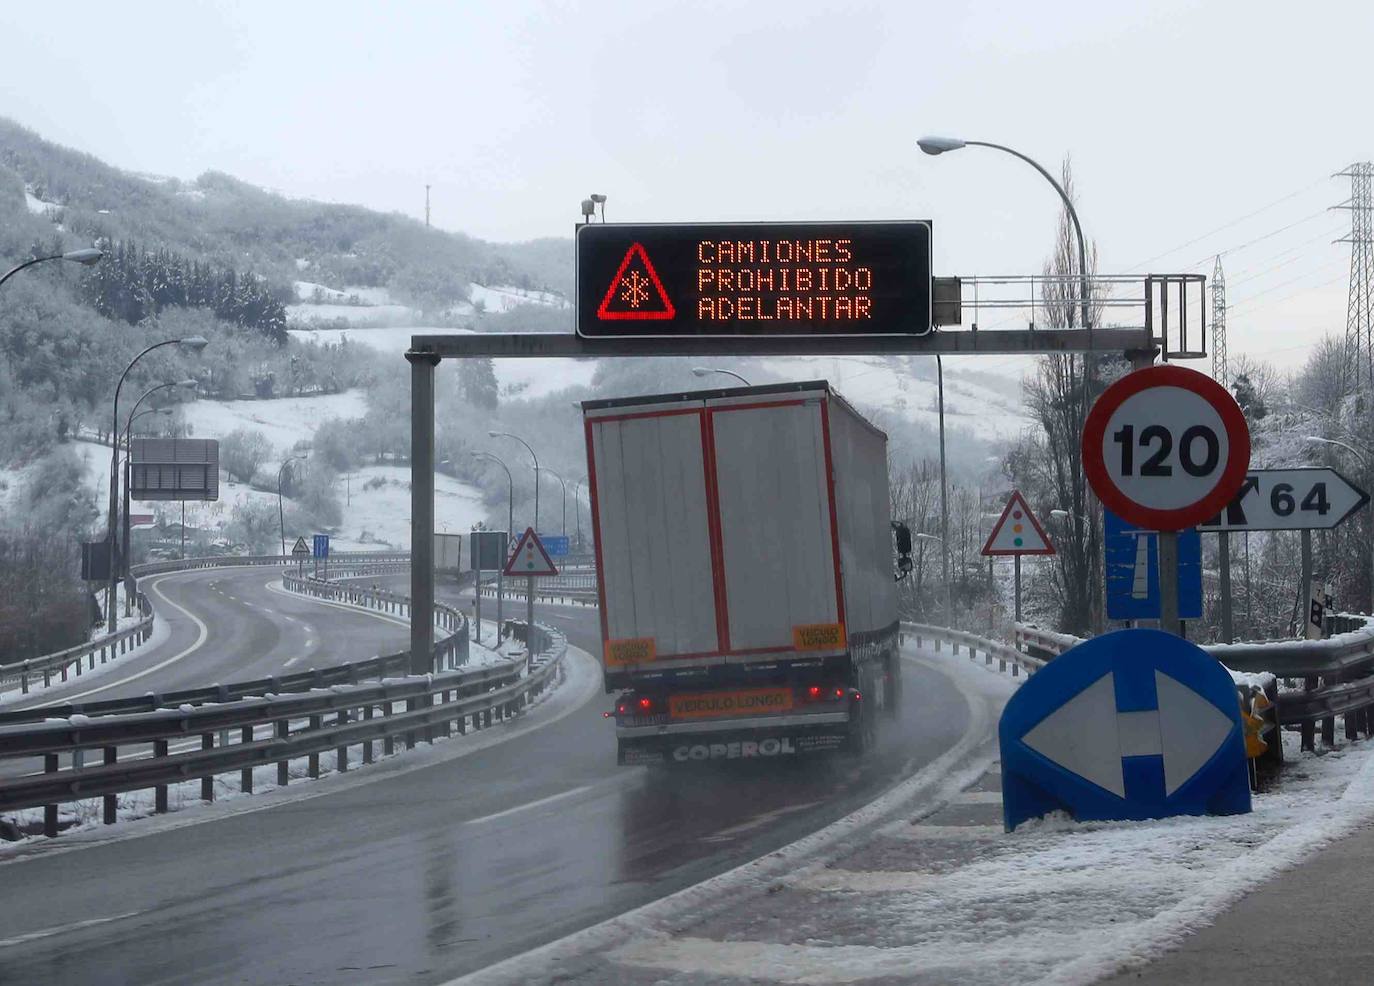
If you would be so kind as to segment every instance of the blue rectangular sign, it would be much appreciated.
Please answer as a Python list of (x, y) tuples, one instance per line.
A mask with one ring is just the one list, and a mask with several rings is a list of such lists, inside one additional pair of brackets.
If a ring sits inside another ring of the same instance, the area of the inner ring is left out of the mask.
[[(1161, 616), (1158, 570), (1158, 533), (1140, 531), (1109, 510), (1104, 509), (1107, 618), (1119, 620), (1157, 619)], [(1178, 544), (1179, 569), (1178, 582), (1180, 619), (1200, 619), (1202, 615), (1201, 537), (1196, 529), (1179, 531)]]
[(315, 534), (313, 537), (313, 557), (319, 559), (329, 557), (329, 536), (325, 534)]
[(570, 538), (565, 535), (548, 535), (540, 534), (539, 538), (550, 558), (566, 557), (570, 550)]

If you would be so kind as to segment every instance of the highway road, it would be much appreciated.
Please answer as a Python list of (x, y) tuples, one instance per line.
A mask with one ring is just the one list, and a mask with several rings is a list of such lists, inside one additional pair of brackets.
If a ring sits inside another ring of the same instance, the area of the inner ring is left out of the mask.
[(72, 674), (67, 683), (3, 705), (4, 709), (19, 709), (58, 702), (96, 701), (187, 688), (333, 665), (406, 649), (410, 643), (405, 622), (344, 607), (333, 607), (281, 590), (278, 567), (249, 566), (203, 569), (147, 577), (140, 584), (150, 596), (159, 622), (165, 624), (164, 636), (102, 668), (93, 676)]
[[(833, 758), (785, 763), (720, 765), (666, 774), (615, 766), (613, 728), (600, 714), (608, 705), (591, 659), (574, 655), (580, 672), (542, 708), (501, 728), (513, 734), (508, 741), (394, 776), (383, 767), (365, 784), (366, 771), (315, 785), (318, 796), (231, 815), (208, 812), (206, 822), (62, 852), (63, 847), (0, 867), (8, 907), (0, 937), (0, 983), (435, 983), (521, 952), (714, 875), (794, 840), (851, 811), (955, 744), (968, 726), (967, 707), (952, 682), (920, 664), (907, 665), (906, 706), (870, 759)], [(595, 609), (545, 606), (541, 617), (565, 630), (572, 644), (594, 653), (599, 643)], [(180, 597), (194, 613), (222, 606), (203, 592)], [(404, 591), (403, 579), (380, 580)]]

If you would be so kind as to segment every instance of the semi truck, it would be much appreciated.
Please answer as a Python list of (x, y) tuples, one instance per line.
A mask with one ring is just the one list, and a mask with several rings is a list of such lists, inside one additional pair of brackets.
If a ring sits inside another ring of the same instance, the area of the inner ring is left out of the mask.
[(862, 753), (873, 746), (880, 717), (895, 710), (901, 690), (886, 434), (867, 421), (824, 380), (583, 402), (605, 691), (616, 696), (608, 717), (614, 721), (620, 765), (669, 765), (705, 761), (787, 758), (836, 751)]

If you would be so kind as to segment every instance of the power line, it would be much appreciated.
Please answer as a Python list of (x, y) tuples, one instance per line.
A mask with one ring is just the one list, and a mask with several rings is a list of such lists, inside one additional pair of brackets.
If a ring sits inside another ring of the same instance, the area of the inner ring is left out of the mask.
[(1131, 272), (1204, 240), (1211, 236), (1237, 225), (1274, 207), (1290, 200), (1310, 190), (1328, 179), (1320, 178), (1311, 183), (1247, 214), (1224, 224), (1208, 232), (1141, 262), (1125, 268), (1122, 272)]

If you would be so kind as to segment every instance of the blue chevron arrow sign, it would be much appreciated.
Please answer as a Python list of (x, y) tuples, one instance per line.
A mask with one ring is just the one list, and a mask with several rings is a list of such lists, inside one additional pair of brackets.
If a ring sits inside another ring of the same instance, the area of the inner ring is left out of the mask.
[(1242, 727), (1234, 682), (1223, 666), (1191, 642), (1154, 629), (1122, 630), (1089, 640), (1058, 657), (1027, 681), (1009, 701), (999, 722), (1005, 827), (1009, 832), (1022, 822), (1061, 809), (1079, 821), (1159, 818), (1183, 814), (1237, 814), (1252, 810)]

